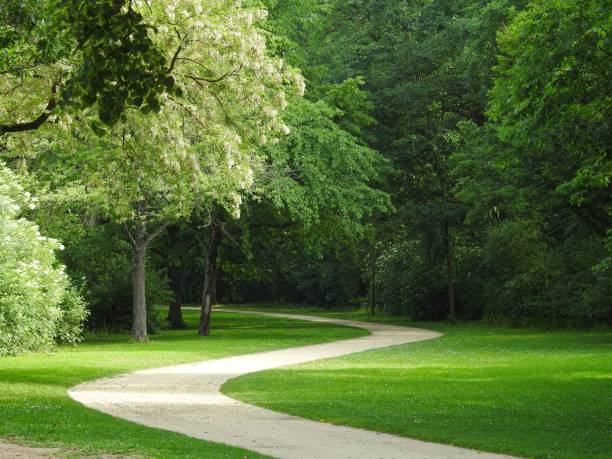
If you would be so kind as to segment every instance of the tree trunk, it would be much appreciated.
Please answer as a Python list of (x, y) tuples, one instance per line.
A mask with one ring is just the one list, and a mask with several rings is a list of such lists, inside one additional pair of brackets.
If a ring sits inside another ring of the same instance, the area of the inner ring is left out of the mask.
[(210, 226), (210, 237), (206, 256), (205, 271), (200, 308), (201, 310), (199, 329), (199, 336), (209, 336), (210, 332), (210, 325), (213, 301), (216, 300), (216, 286), (217, 260), (218, 248), (220, 240), (220, 228), (213, 222)]
[(145, 282), (146, 252), (148, 242), (144, 223), (137, 223), (135, 231), (132, 258), (133, 307), (132, 338), (138, 342), (148, 342), (147, 325), (146, 292)]
[(210, 275), (210, 284), (211, 304), (214, 305), (218, 304), (218, 297), (217, 293), (218, 285), (218, 265), (216, 261), (217, 256), (215, 256), (215, 261), (212, 265)]
[(370, 293), (369, 297), (370, 309), (371, 315), (375, 315), (375, 243), (374, 238), (372, 238), (370, 252)]
[[(169, 325), (171, 329), (182, 329), (186, 327), (182, 316), (183, 288), (183, 279), (180, 263), (168, 256), (167, 259), (167, 272), (173, 294), (173, 298), (170, 303), (167, 317)], [(168, 240), (171, 246), (176, 247), (179, 242), (179, 231), (177, 226), (171, 225), (167, 229)]]
[(448, 297), (449, 315), (449, 319), (452, 323), (456, 321), (455, 301), (454, 286), (454, 279), (451, 241), (449, 231), (449, 226), (445, 224), (444, 227), (444, 239), (446, 255), (447, 267), (447, 281)]
[(182, 274), (180, 268), (171, 264), (168, 267), (168, 275), (173, 293), (173, 299), (170, 304), (168, 314), (168, 321), (171, 329), (182, 329), (186, 327), (182, 315)]

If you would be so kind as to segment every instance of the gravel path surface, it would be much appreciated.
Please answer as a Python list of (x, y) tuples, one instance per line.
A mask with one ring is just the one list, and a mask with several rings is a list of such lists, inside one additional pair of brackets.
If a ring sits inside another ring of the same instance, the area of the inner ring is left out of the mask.
[(91, 408), (144, 425), (181, 433), (196, 438), (237, 446), (278, 458), (295, 459), (464, 459), (470, 458), (487, 459), (510, 457), (353, 428), (322, 423), (271, 411), (234, 400), (220, 393), (220, 386), (228, 380), (248, 373), (391, 346), (437, 338), (442, 335), (434, 331), (391, 325), (299, 315), (226, 310), (225, 311), (345, 325), (369, 330), (372, 335), (328, 343), (231, 357), (136, 372), (115, 377), (102, 379), (75, 386), (68, 393), (73, 399)]
[(30, 459), (55, 459), (59, 456), (55, 455), (60, 451), (56, 448), (43, 448), (26, 446), (3, 440), (0, 437), (0, 459), (13, 459), (17, 458)]

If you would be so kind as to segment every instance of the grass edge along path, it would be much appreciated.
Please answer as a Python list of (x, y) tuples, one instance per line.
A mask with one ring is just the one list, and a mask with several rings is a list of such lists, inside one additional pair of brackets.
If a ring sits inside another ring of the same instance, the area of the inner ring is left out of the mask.
[(362, 428), (447, 444), (532, 458), (601, 459), (611, 457), (612, 399), (612, 334), (608, 331), (547, 331), (532, 329), (517, 329), (479, 324), (414, 323), (407, 319), (381, 315), (372, 317), (363, 312), (327, 312), (311, 309), (259, 305), (242, 307), (269, 312), (295, 313), (415, 326), (445, 332), (444, 336), (436, 340), (405, 345), (247, 375), (229, 381), (221, 388), (224, 394), (242, 401), (273, 410), (320, 421)]
[(132, 343), (128, 335), (90, 334), (84, 342), (75, 347), (60, 346), (52, 353), (35, 353), (0, 359), (0, 437), (10, 438), (14, 442), (36, 446), (59, 447), (74, 452), (74, 457), (85, 455), (113, 454), (122, 456), (184, 458), (260, 458), (266, 456), (241, 449), (191, 438), (183, 435), (142, 426), (91, 410), (70, 399), (67, 395), (67, 389), (82, 382), (147, 368), (152, 368), (222, 357), (331, 341), (365, 335), (365, 331), (348, 327), (222, 312), (215, 312), (213, 334), (205, 339), (196, 336), (197, 311), (184, 310), (189, 329), (177, 331), (165, 330), (151, 337), (151, 342), (145, 345)]

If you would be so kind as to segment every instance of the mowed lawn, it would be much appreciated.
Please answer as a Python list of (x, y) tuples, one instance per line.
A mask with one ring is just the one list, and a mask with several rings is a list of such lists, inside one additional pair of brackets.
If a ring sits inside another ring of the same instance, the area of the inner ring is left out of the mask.
[[(440, 339), (368, 352), (282, 369), (266, 371), (237, 378), (224, 385), (223, 392), (235, 398), (279, 411), (323, 421), (359, 427), (432, 441), (533, 458), (612, 458), (612, 334), (608, 332), (541, 331), (466, 324), (452, 326), (428, 323), (416, 324), (400, 319), (377, 317), (378, 321), (394, 322), (440, 330), (446, 334)], [(361, 313), (330, 313), (336, 317), (363, 320), (372, 319)]]
[(196, 336), (197, 311), (184, 311), (191, 329), (179, 331), (164, 331), (151, 337), (151, 342), (145, 345), (133, 344), (127, 335), (90, 334), (85, 342), (76, 347), (60, 347), (51, 354), (38, 353), (16, 357), (0, 358), (0, 436), (31, 444), (58, 446), (71, 450), (74, 455), (85, 454), (113, 453), (122, 456), (177, 458), (258, 458), (263, 456), (240, 449), (193, 439), (180, 435), (140, 426), (86, 408), (67, 398), (66, 389), (81, 382), (133, 370), (302, 345), (358, 336), (366, 332), (350, 328), (305, 322), (216, 312), (213, 316), (213, 335), (203, 339)]

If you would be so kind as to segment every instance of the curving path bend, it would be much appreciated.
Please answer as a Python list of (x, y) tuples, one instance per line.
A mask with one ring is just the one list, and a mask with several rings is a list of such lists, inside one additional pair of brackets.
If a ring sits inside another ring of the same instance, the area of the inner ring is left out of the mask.
[(86, 406), (114, 416), (148, 426), (176, 432), (201, 439), (240, 447), (278, 458), (291, 459), (498, 459), (511, 457), (433, 443), (360, 429), (323, 423), (275, 412), (243, 403), (221, 394), (220, 387), (227, 380), (249, 373), (369, 350), (436, 338), (442, 334), (432, 331), (391, 325), (299, 315), (226, 310), (226, 311), (345, 325), (369, 330), (372, 335), (328, 343), (224, 358), (142, 371), (97, 380), (76, 386), (69, 390), (70, 397)]

